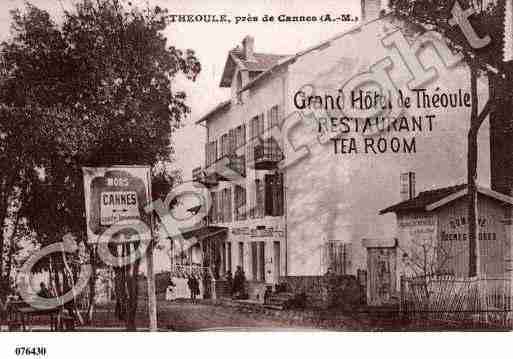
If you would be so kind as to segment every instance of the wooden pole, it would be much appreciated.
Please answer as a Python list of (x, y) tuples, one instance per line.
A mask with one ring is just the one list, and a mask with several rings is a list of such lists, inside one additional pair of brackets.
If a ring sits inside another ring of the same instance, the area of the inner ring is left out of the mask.
[(157, 305), (155, 285), (154, 269), (153, 258), (153, 234), (152, 236), (152, 241), (149, 245), (147, 251), (146, 263), (147, 265), (147, 276), (148, 298), (149, 326), (150, 331), (157, 331)]
[[(156, 332), (158, 329), (157, 318), (157, 307), (155, 279), (154, 272), (153, 251), (153, 247), (155, 240), (155, 221), (154, 214), (153, 211), (150, 215), (150, 228), (151, 240), (146, 251), (147, 255), (146, 259), (147, 271), (148, 302), (149, 324), (149, 330), (152, 332)], [(152, 189), (151, 176), (149, 170), (147, 175), (148, 187), (148, 198), (151, 199), (152, 197)]]

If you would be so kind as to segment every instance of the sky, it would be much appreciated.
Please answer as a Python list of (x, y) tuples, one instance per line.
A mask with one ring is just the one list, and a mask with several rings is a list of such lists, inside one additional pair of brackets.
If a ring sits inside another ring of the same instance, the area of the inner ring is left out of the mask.
[[(187, 119), (184, 127), (177, 132), (174, 139), (175, 153), (174, 168), (182, 170), (184, 180), (190, 180), (192, 168), (203, 165), (205, 129), (193, 123), (220, 102), (229, 98), (229, 90), (219, 88), (220, 79), (226, 59), (229, 50), (237, 46), (247, 34), (255, 37), (255, 52), (286, 54), (294, 54), (346, 30), (355, 23), (277, 23), (252, 22), (235, 24), (230, 24), (186, 23), (174, 23), (169, 25), (164, 34), (168, 40), (168, 44), (181, 49), (194, 49), (202, 65), (202, 72), (194, 83), (178, 77), (174, 85), (177, 90), (184, 90), (187, 95), (187, 102), (191, 109), (191, 116)], [(250, 1), (230, 0), (207, 1), (203, 0), (131, 0), (134, 4), (143, 5), (147, 2), (151, 5), (158, 5), (168, 9), (171, 14), (226, 14), (230, 16), (256, 16), (261, 17), (266, 14), (277, 16), (281, 14), (296, 15), (350, 14), (354, 16), (360, 16), (360, 0), (318, 0), (314, 2), (302, 0), (254, 0)], [(7, 40), (10, 34), (10, 10), (24, 6), (25, 0), (0, 0), (0, 40)], [(73, 0), (29, 0), (33, 5), (46, 10), (59, 22), (64, 10), (72, 8)], [(165, 270), (169, 262), (165, 253), (161, 251), (155, 261), (156, 271)]]

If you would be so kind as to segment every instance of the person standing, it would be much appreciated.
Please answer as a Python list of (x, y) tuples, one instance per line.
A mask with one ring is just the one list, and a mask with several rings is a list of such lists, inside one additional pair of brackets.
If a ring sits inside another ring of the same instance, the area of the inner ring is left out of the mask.
[(241, 266), (237, 266), (237, 267), (233, 281), (233, 294), (235, 298), (240, 299), (244, 299), (245, 295), (245, 280), (246, 282), (244, 271), (243, 271)]
[(192, 302), (195, 302), (196, 296), (196, 292), (194, 284), (194, 277), (193, 275), (189, 275), (188, 277), (188, 281), (187, 282), (190, 293), (190, 295)]

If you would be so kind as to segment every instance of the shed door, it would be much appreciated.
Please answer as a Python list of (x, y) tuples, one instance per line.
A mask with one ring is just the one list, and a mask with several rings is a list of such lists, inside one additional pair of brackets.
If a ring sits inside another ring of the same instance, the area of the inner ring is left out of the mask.
[(368, 271), (369, 275), (368, 280), (368, 297), (369, 305), (382, 305), (391, 304), (396, 291), (396, 248), (368, 248)]

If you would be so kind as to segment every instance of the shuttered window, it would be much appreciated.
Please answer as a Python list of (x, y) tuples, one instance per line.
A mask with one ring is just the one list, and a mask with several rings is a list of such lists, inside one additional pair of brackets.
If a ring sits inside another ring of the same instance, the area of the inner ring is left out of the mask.
[(262, 218), (264, 215), (264, 186), (261, 180), (259, 179), (255, 179), (256, 206), (254, 214), (255, 218)]
[(242, 186), (236, 185), (235, 188), (235, 220), (239, 221), (240, 220), (245, 220), (246, 218), (246, 189)]
[(217, 151), (218, 150), (217, 141), (214, 140), (206, 144), (206, 167), (210, 166), (211, 165), (216, 162), (218, 156)]
[(265, 215), (270, 216), (282, 216), (284, 213), (284, 203), (283, 180), (283, 173), (275, 173), (277, 174), (265, 175)]
[(274, 126), (280, 127), (281, 123), (280, 118), (280, 108), (278, 105), (274, 105), (268, 112), (267, 118), (268, 122), (268, 128), (272, 128)]

